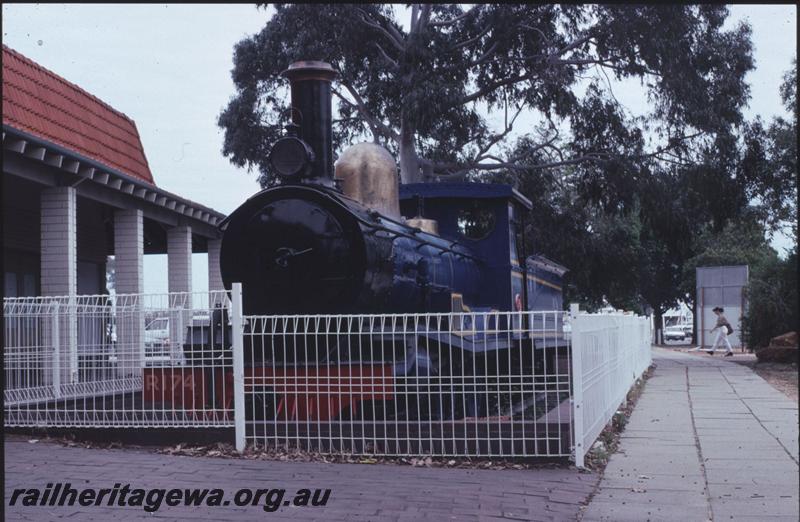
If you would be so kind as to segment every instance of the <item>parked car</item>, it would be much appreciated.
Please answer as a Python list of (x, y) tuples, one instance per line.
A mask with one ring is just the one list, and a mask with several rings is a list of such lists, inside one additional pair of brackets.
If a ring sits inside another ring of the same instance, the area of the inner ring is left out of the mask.
[(144, 334), (145, 346), (145, 359), (146, 365), (150, 366), (162, 363), (183, 364), (183, 352), (182, 347), (183, 343), (191, 343), (192, 341), (184, 337), (189, 326), (208, 329), (211, 320), (209, 314), (199, 313), (192, 316), (190, 324), (185, 325), (179, 341), (174, 346), (170, 334), (170, 316), (157, 317), (146, 325)]
[(567, 340), (571, 339), (571, 333), (572, 331), (569, 314), (564, 314), (562, 322), (562, 326), (563, 338)]
[(170, 338), (169, 317), (157, 317), (145, 326), (144, 338), (146, 362), (151, 363), (159, 361), (169, 361), (170, 349)]
[(669, 326), (664, 329), (663, 337), (665, 341), (670, 340), (678, 340), (683, 341), (686, 337), (686, 332), (682, 326)]

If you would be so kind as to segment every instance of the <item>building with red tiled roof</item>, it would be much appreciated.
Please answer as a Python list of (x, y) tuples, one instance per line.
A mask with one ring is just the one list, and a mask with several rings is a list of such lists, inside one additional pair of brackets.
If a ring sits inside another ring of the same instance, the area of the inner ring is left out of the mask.
[(152, 184), (154, 180), (146, 158), (135, 122), (130, 118), (79, 87), (3, 44), (3, 92), (2, 96), (3, 124), (7, 125), (62, 146), (126, 174)]
[[(69, 81), (4, 45), (3, 50), (3, 219), (4, 297), (120, 293), (143, 293), (143, 254), (168, 254), (170, 291), (191, 291), (191, 253), (207, 252), (209, 256), (209, 289), (221, 289), (218, 267), (219, 231), (217, 226), (224, 218), (224, 214), (156, 187), (135, 122), (128, 116)], [(69, 325), (64, 342), (69, 347), (77, 346), (77, 333)], [(114, 287), (107, 289), (107, 274), (111, 255), (114, 260)], [(142, 341), (141, 332), (126, 341), (134, 350)]]

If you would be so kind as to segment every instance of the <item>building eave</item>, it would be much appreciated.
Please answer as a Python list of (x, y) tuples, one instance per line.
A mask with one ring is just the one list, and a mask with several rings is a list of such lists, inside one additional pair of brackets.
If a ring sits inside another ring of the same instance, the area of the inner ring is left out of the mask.
[(3, 123), (3, 151), (20, 154), (29, 160), (45, 164), (65, 172), (70, 175), (68, 184), (75, 185), (88, 181), (116, 191), (126, 196), (142, 200), (182, 217), (216, 227), (227, 217), (222, 213), (162, 189), (153, 184), (119, 171), (61, 146), (15, 128)]

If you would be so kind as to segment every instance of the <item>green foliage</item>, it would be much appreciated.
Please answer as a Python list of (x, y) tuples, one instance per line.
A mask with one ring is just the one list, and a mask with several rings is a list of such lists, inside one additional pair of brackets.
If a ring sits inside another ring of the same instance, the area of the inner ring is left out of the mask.
[(696, 267), (743, 265), (749, 265), (751, 276), (758, 273), (762, 266), (778, 261), (777, 252), (771, 247), (765, 238), (763, 225), (756, 220), (756, 216), (752, 214), (735, 221), (729, 222), (720, 233), (716, 233), (709, 227), (704, 227), (694, 242), (693, 250), (697, 253), (685, 261), (680, 284), (681, 297), (690, 305), (696, 301)]
[(785, 106), (791, 115), (789, 122), (778, 116), (765, 132), (759, 120), (753, 125), (747, 146), (748, 154), (743, 163), (743, 171), (751, 173), (751, 177), (759, 180), (754, 196), (767, 211), (762, 211), (771, 230), (776, 230), (787, 222), (791, 225), (790, 233), (796, 244), (784, 261), (774, 255), (759, 258), (754, 264), (746, 294), (748, 301), (748, 309), (742, 321), (743, 339), (748, 346), (757, 348), (767, 345), (771, 338), (798, 329), (797, 226), (797, 71), (795, 58), (781, 85), (780, 94)]
[[(338, 150), (357, 139), (373, 139), (398, 155), (403, 182), (420, 181), (423, 165), (439, 176), (460, 177), (506, 169), (544, 168), (604, 160), (609, 185), (623, 188), (627, 159), (644, 153), (643, 129), (649, 124), (664, 143), (655, 154), (687, 147), (686, 137), (713, 136), (741, 123), (741, 112), (749, 93), (743, 76), (753, 67), (749, 27), (745, 24), (724, 31), (727, 8), (720, 5), (627, 6), (530, 4), (476, 4), (464, 9), (461, 4), (411, 4), (411, 26), (402, 29), (390, 4), (276, 4), (276, 12), (261, 32), (236, 44), (232, 77), (237, 91), (219, 117), (219, 125), (225, 132), (223, 152), (235, 165), (258, 169), (262, 186), (273, 182), (266, 159), (269, 145), (279, 136), (286, 121), (286, 89), (279, 73), (295, 60), (306, 59), (326, 60), (341, 74), (336, 84), (335, 144)], [(628, 119), (608, 86), (608, 77), (641, 79), (655, 110), (638, 120)], [(535, 145), (517, 156), (506, 141), (518, 114), (525, 112), (544, 124), (527, 130), (522, 138)], [(484, 111), (507, 113), (503, 126), (491, 124)], [(586, 78), (594, 78), (583, 96), (576, 87)], [(587, 182), (586, 190), (598, 191), (604, 183)], [(560, 134), (559, 127), (570, 127), (570, 136)]]
[[(613, 305), (641, 309), (647, 303), (658, 315), (681, 299), (691, 304), (695, 301), (695, 267), (746, 264), (756, 273), (759, 265), (779, 259), (767, 240), (769, 232), (796, 213), (796, 166), (794, 129), (779, 119), (766, 130), (755, 123), (746, 127), (741, 141), (729, 132), (720, 133), (710, 142), (672, 166), (654, 161), (626, 161), (612, 160), (576, 165), (558, 177), (531, 171), (500, 178), (515, 183), (535, 204), (534, 224), (529, 227), (529, 244), (543, 245), (542, 251), (573, 269), (568, 277), (570, 298), (579, 295), (591, 305), (605, 296)], [(603, 114), (597, 121), (578, 122), (576, 129), (591, 129), (582, 139), (603, 140), (608, 146), (640, 148), (635, 134), (630, 134), (621, 114), (586, 97), (591, 109), (584, 115)], [(783, 83), (784, 100), (791, 100), (793, 86)], [(535, 149), (535, 144), (522, 141), (517, 146), (525, 150)]]
[(564, 184), (553, 171), (537, 170), (523, 176), (510, 173), (494, 176), (493, 181), (513, 184), (533, 202), (533, 210), (525, 219), (526, 244), (529, 251), (555, 259), (571, 269), (565, 276), (564, 303), (577, 302), (584, 309), (591, 311), (603, 306), (607, 299), (613, 306), (633, 310), (642, 310), (638, 292), (638, 278), (630, 273), (629, 266), (637, 264), (642, 253), (639, 238), (640, 223), (636, 212), (618, 214), (585, 204), (576, 187)]
[[(788, 73), (779, 92), (794, 118), (744, 123), (741, 112), (750, 94), (744, 77), (753, 67), (749, 25), (723, 30), (728, 11), (723, 5), (569, 5), (457, 4), (413, 5), (410, 27), (402, 29), (390, 4), (277, 4), (275, 14), (261, 32), (236, 44), (232, 76), (237, 90), (217, 122), (225, 134), (223, 153), (236, 165), (257, 169), (263, 186), (274, 184), (266, 160), (271, 143), (280, 136), (286, 120), (287, 86), (279, 74), (291, 62), (302, 59), (326, 60), (340, 73), (335, 83), (334, 144), (338, 152), (353, 142), (370, 139), (387, 147), (399, 160), (403, 182), (421, 181), (421, 166), (430, 167), (437, 180), (464, 179), (510, 182), (534, 202), (533, 214), (526, 220), (526, 241), (531, 253), (541, 253), (571, 268), (566, 277), (565, 302), (577, 301), (590, 310), (605, 303), (640, 311), (650, 306), (659, 314), (680, 299), (694, 299), (694, 267), (725, 263), (765, 266), (779, 262), (764, 240), (764, 232), (796, 221), (796, 67)], [(641, 80), (651, 105), (651, 112), (634, 118), (616, 99), (609, 84), (609, 78)], [(520, 113), (540, 122), (520, 132), (513, 124)], [(485, 111), (507, 115), (502, 125), (492, 124)], [(519, 138), (510, 143), (512, 128)]]
[(796, 331), (799, 319), (798, 312), (798, 276), (797, 253), (796, 249), (784, 260), (772, 258), (751, 273), (750, 282), (746, 289), (745, 295), (748, 302), (748, 309), (742, 320), (742, 331), (743, 339), (747, 346), (757, 349), (768, 345), (771, 338), (792, 331)]

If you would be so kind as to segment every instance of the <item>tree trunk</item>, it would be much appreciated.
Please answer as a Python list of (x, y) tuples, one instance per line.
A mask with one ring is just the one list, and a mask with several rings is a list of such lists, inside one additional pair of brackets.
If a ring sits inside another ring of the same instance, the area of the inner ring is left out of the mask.
[(399, 148), (401, 181), (403, 184), (412, 183), (417, 183), (422, 181), (419, 158), (415, 149), (414, 138), (414, 132), (406, 122), (401, 123)]
[(660, 335), (663, 335), (662, 330), (663, 312), (661, 308), (654, 308), (654, 333), (655, 335), (654, 342), (659, 345), (664, 343), (663, 338), (660, 338)]

